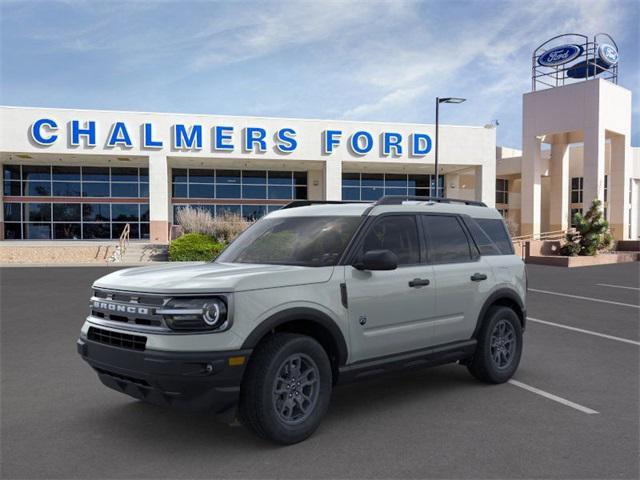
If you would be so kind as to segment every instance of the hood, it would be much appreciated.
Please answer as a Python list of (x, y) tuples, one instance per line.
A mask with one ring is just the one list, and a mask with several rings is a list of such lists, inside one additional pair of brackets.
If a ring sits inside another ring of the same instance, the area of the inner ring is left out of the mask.
[(182, 262), (178, 264), (166, 264), (120, 270), (102, 277), (93, 284), (97, 287), (118, 290), (153, 293), (208, 293), (251, 290), (327, 282), (330, 278), (334, 267), (321, 267), (317, 268), (280, 265), (265, 265), (230, 263)]

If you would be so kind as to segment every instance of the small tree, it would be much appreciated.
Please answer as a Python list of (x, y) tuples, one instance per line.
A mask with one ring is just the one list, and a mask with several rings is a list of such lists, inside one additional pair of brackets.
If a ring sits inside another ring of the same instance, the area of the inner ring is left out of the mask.
[(569, 232), (566, 236), (566, 242), (561, 249), (561, 255), (574, 256), (578, 255), (585, 256), (592, 256), (597, 255), (599, 251), (605, 250), (611, 247), (613, 238), (609, 231), (609, 225), (603, 214), (600, 200), (594, 199), (590, 208), (586, 214), (576, 213), (574, 216), (574, 222), (576, 226), (576, 232)]

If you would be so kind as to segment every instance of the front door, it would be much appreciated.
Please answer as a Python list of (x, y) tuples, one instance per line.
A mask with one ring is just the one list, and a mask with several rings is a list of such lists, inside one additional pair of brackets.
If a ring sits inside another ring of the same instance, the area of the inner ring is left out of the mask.
[(424, 348), (432, 344), (433, 322), (435, 315), (435, 290), (433, 286), (433, 268), (424, 263), (416, 215), (383, 215), (374, 220), (359, 243), (354, 258), (358, 258), (366, 251), (384, 249), (393, 251), (398, 257), (398, 268), (390, 271), (362, 271), (350, 266), (345, 266), (345, 280), (347, 288), (351, 351), (350, 360), (356, 361)]

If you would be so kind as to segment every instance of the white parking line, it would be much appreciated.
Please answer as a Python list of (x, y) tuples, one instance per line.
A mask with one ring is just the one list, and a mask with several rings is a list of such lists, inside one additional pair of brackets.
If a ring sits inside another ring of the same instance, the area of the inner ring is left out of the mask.
[(597, 336), (599, 337), (640, 346), (640, 342), (620, 337), (613, 336), (592, 331), (578, 328), (556, 323), (551, 322), (529, 317), (527, 317), (527, 320), (530, 321), (543, 324), (557, 327), (562, 328), (569, 330), (587, 334)]
[(546, 294), (566, 297), (596, 302), (611, 304), (639, 309), (640, 309), (640, 305), (629, 304), (602, 299), (581, 296), (568, 294), (549, 291), (529, 288), (528, 291)]
[(598, 414), (599, 412), (589, 408), (573, 402), (539, 389), (515, 380), (509, 380), (508, 383), (523, 389), (539, 395), (564, 405), (587, 414)]
[(619, 285), (607, 284), (601, 283), (597, 283), (596, 286), (602, 286), (614, 288), (626, 289), (640, 291), (640, 288), (636, 287), (623, 286)]

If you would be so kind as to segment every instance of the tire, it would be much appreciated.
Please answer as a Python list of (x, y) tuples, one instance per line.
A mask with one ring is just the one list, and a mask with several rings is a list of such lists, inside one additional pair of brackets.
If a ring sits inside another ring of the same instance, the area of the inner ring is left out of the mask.
[(469, 372), (476, 378), (484, 382), (496, 384), (503, 383), (509, 380), (517, 370), (521, 357), (523, 347), (522, 328), (519, 317), (511, 308), (500, 306), (494, 306), (489, 309), (479, 332), (476, 352), (467, 365)]
[(271, 336), (261, 342), (252, 355), (241, 388), (239, 411), (241, 423), (261, 437), (285, 445), (297, 443), (306, 439), (317, 429), (328, 408), (332, 389), (332, 371), (330, 361), (323, 347), (313, 338), (303, 335), (291, 333), (279, 333)]

